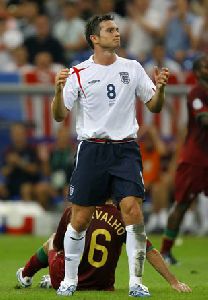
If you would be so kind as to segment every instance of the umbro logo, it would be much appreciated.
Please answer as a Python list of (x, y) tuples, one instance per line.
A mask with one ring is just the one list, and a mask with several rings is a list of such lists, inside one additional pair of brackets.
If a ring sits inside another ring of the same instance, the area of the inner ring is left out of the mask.
[(100, 80), (91, 80), (93, 81), (89, 81), (88, 84), (94, 84), (98, 82), (100, 82)]
[(68, 257), (65, 256), (65, 260), (68, 261), (72, 261), (72, 259)]

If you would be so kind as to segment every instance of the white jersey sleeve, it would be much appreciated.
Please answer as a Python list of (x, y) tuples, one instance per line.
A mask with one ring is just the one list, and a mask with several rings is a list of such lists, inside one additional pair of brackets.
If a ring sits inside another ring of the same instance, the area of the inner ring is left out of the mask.
[(155, 93), (156, 89), (156, 87), (145, 71), (143, 67), (137, 62), (135, 60), (136, 68), (137, 85), (136, 88), (136, 95), (145, 103), (151, 100), (151, 99)]
[(65, 85), (63, 90), (63, 94), (64, 104), (67, 109), (71, 110), (73, 108), (74, 102), (78, 99), (79, 93), (79, 89), (77, 85), (77, 82), (75, 74), (71, 75), (68, 76), (70, 77), (68, 77)]

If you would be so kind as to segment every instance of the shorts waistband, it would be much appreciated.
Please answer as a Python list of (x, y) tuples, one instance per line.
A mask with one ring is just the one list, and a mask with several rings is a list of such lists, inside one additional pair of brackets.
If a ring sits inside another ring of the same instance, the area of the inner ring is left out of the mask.
[(87, 139), (86, 141), (91, 142), (105, 144), (119, 144), (123, 143), (132, 142), (136, 140), (132, 138), (120, 140), (113, 140), (105, 139), (89, 138), (91, 139)]

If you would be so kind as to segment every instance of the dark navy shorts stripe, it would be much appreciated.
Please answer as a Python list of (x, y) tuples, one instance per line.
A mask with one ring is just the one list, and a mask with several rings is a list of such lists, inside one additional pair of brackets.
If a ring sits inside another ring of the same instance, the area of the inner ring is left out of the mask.
[(108, 143), (106, 144), (83, 141), (79, 144), (76, 158), (75, 167), (71, 178), (69, 192), (69, 201), (76, 204), (86, 206), (103, 204), (107, 199), (111, 197), (118, 202), (123, 198), (130, 196), (135, 196), (140, 198), (144, 198), (144, 187), (142, 175), (142, 161), (138, 145), (135, 141), (118, 144), (114, 144)]

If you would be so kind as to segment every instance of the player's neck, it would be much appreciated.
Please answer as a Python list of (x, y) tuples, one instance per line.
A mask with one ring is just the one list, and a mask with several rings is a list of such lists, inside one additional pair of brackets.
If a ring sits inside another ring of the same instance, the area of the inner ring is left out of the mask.
[(94, 51), (93, 59), (96, 64), (105, 65), (110, 65), (114, 63), (116, 61), (117, 57), (114, 51), (109, 51), (101, 49), (98, 49)]

